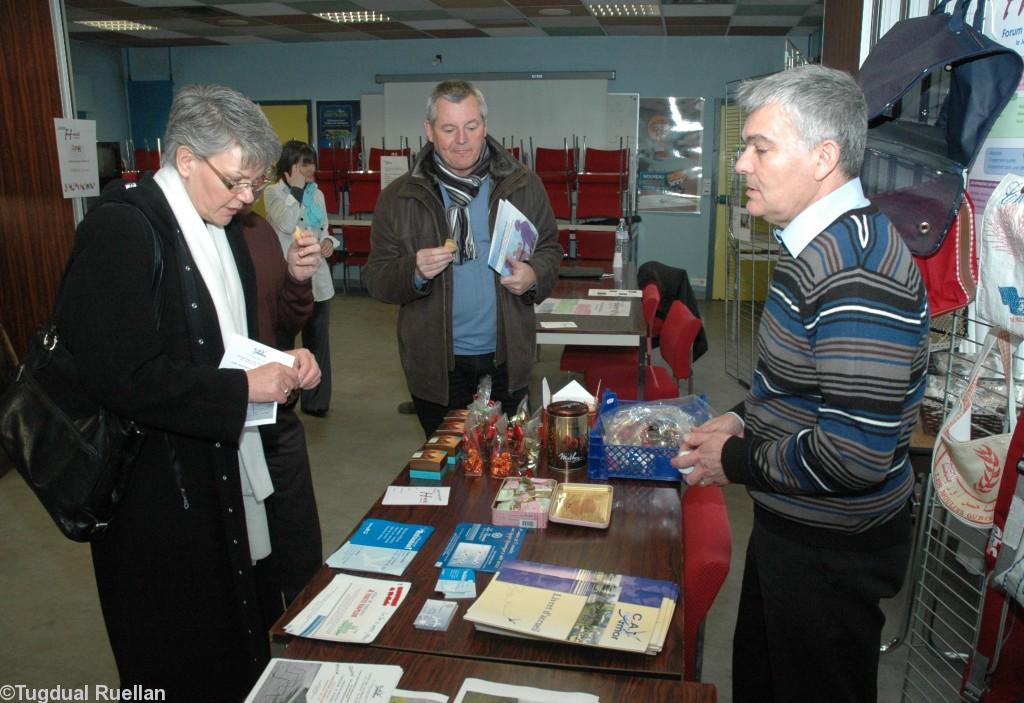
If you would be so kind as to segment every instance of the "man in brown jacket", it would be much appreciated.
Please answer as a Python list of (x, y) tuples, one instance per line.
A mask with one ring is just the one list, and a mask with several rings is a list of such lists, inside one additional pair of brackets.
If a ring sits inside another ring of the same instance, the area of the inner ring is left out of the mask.
[[(424, 128), (429, 141), (410, 172), (395, 180), (379, 197), (373, 220), (370, 258), (363, 272), (370, 294), (381, 301), (401, 305), (398, 333), (401, 360), (419, 419), (427, 437), (437, 428), (448, 409), (468, 406), (482, 376), (492, 376), (492, 396), (511, 412), (525, 395), (534, 358), (535, 328), (533, 305), (549, 295), (555, 284), (562, 253), (558, 244), (556, 223), (540, 179), (486, 134), (487, 105), (481, 92), (468, 82), (452, 80), (437, 84), (428, 101)], [(527, 262), (510, 261), (511, 275), (500, 276), (488, 267), (487, 258), (499, 201), (507, 200), (531, 220), (538, 233), (536, 248)]]

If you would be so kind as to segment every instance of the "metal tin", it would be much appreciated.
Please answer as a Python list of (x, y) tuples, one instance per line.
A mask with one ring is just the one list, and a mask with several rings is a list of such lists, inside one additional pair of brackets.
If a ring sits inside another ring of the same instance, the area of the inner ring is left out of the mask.
[(574, 401), (558, 401), (547, 406), (546, 424), (547, 452), (549, 469), (569, 471), (587, 467), (588, 452), (589, 408), (585, 403)]

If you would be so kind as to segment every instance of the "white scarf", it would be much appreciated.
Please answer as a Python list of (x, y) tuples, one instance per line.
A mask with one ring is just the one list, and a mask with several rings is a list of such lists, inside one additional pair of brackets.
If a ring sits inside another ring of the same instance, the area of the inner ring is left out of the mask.
[[(248, 338), (245, 300), (238, 271), (224, 229), (216, 225), (204, 223), (189, 198), (180, 175), (173, 166), (163, 166), (154, 178), (166, 197), (184, 237), (193, 259), (213, 300), (218, 319), (221, 336), (225, 344), (235, 332)], [(258, 428), (246, 427), (240, 436), (238, 457), (240, 470), (243, 501), (251, 558), (254, 562), (269, 556), (271, 548), (264, 500), (274, 492)]]

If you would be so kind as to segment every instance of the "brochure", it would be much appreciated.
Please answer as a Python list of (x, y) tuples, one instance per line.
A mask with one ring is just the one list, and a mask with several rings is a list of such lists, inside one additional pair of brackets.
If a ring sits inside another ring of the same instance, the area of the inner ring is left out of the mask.
[(504, 703), (600, 703), (599, 697), (587, 693), (558, 691), (499, 683), (473, 678), (466, 678), (456, 696), (454, 703), (493, 703), (497, 701)]
[[(257, 368), (271, 362), (276, 362), (289, 367), (293, 366), (295, 360), (293, 356), (236, 333), (225, 343), (225, 352), (218, 368), (249, 370)], [(263, 403), (249, 403), (244, 426), (249, 427), (276, 423), (277, 403), (267, 402)]]
[(400, 666), (326, 662), (272, 658), (244, 703), (389, 703), (398, 692), (397, 687), (403, 672)]
[(671, 582), (534, 562), (508, 560), (465, 614), (465, 619), (474, 622), (478, 629), (510, 635), (556, 640), (591, 646), (651, 654), (656, 654), (663, 646), (678, 598), (678, 586)]
[(333, 568), (400, 576), (432, 533), (434, 528), (426, 525), (408, 524), (372, 518), (366, 518), (349, 540), (327, 559), (327, 565)]
[(495, 572), (505, 559), (514, 559), (518, 554), (528, 529), (515, 527), (499, 527), (487, 524), (467, 523), (459, 523), (435, 566), (440, 567), (458, 567), (491, 573)]
[(538, 241), (538, 234), (535, 226), (526, 216), (507, 200), (501, 199), (498, 206), (488, 259), (488, 265), (502, 276), (509, 276), (513, 271), (507, 260), (529, 261)]
[(411, 586), (409, 582), (370, 579), (339, 573), (332, 580), (294, 619), (285, 626), (285, 631), (296, 636), (342, 642), (367, 643), (372, 642), (394, 612), (404, 600)]

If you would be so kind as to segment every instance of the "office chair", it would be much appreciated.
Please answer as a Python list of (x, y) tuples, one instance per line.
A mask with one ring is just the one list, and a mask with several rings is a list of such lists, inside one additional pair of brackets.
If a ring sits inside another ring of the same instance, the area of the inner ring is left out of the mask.
[[(371, 250), (371, 227), (367, 225), (343, 225), (342, 229), (343, 237), (343, 249), (341, 257), (341, 261), (343, 268), (343, 279), (344, 291), (347, 295), (349, 280), (349, 268), (353, 266), (361, 267), (367, 263), (369, 254)], [(362, 287), (361, 275), (359, 280)]]
[[(687, 393), (693, 393), (692, 369), (692, 346), (702, 327), (700, 319), (694, 316), (682, 302), (677, 300), (673, 302), (661, 332), (660, 345), (662, 356), (670, 369), (654, 364), (649, 355), (644, 370), (644, 400), (669, 399), (679, 397), (679, 380), (687, 379)], [(585, 385), (591, 393), (596, 393), (598, 386), (613, 391), (621, 399), (638, 400), (638, 382), (640, 370), (638, 360), (629, 363), (612, 363), (587, 369), (584, 376)]]
[(629, 179), (629, 152), (627, 148), (612, 150), (587, 148), (584, 155), (584, 171), (577, 175), (577, 189), (576, 220), (580, 221), (590, 218), (610, 218), (617, 219), (623, 217), (623, 202)]
[(686, 487), (682, 501), (684, 569), (683, 586), (684, 632), (684, 680), (700, 681), (701, 671), (704, 625), (707, 614), (728, 574), (731, 556), (731, 532), (721, 486), (694, 486)]

